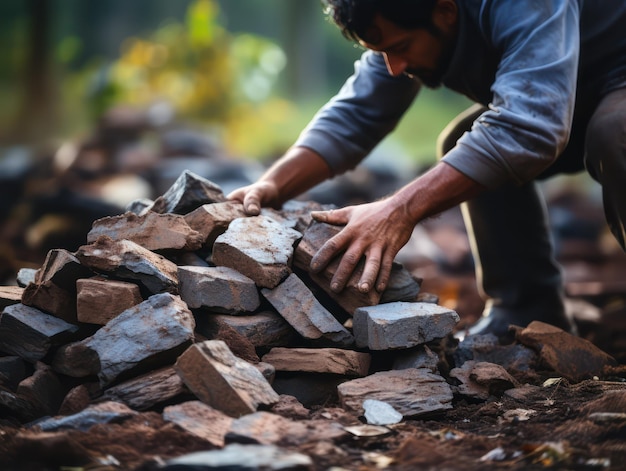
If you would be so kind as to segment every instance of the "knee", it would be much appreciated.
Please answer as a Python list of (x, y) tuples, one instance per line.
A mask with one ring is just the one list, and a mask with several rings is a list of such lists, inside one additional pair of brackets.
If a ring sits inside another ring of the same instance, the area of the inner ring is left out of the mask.
[(596, 179), (602, 181), (607, 177), (611, 179), (619, 176), (620, 180), (626, 171), (626, 107), (624, 103), (615, 102), (607, 104), (610, 106), (600, 106), (592, 118), (587, 128), (585, 139), (585, 162), (588, 169)]

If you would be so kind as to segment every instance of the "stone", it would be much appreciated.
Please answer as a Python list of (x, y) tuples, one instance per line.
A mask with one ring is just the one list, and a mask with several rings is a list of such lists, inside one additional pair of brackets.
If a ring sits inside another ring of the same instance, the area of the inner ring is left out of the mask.
[(27, 397), (34, 406), (41, 416), (55, 415), (58, 411), (60, 407), (67, 390), (62, 384), (58, 376), (52, 370), (49, 366), (41, 362), (37, 362), (34, 373), (20, 382), (16, 390), (17, 394), (23, 397)]
[(381, 296), (379, 303), (388, 303), (401, 301), (410, 302), (416, 302), (420, 291), (421, 280), (416, 278), (400, 263), (394, 262), (392, 266), (388, 283)]
[(409, 349), (397, 351), (394, 357), (392, 369), (397, 370), (413, 368), (427, 368), (433, 373), (438, 373), (439, 358), (427, 345), (422, 345)]
[(234, 355), (252, 364), (257, 364), (260, 360), (256, 352), (255, 346), (245, 337), (227, 323), (217, 319), (213, 319), (214, 315), (209, 314), (205, 315), (196, 315), (196, 333), (208, 340), (219, 340), (223, 341)]
[(225, 470), (229, 469), (241, 471), (256, 471), (260, 470), (267, 471), (311, 471), (315, 469), (311, 458), (303, 454), (282, 449), (272, 445), (244, 445), (233, 443), (219, 450), (192, 453), (166, 461), (165, 465), (159, 468), (164, 471), (185, 470)]
[(240, 218), (231, 222), (227, 230), (214, 241), (212, 258), (215, 265), (230, 267), (250, 278), (259, 286), (265, 288), (274, 288), (291, 273), (291, 265), (293, 254), (293, 245), (302, 236), (299, 232), (285, 227), (279, 223), (265, 216), (254, 216), (256, 217)]
[(310, 415), (310, 410), (305, 407), (296, 397), (288, 395), (282, 394), (279, 399), (279, 401), (271, 407), (270, 412), (277, 414), (281, 416), (295, 420), (299, 420), (308, 419)]
[(35, 282), (35, 279), (38, 269), (32, 268), (22, 268), (19, 269), (16, 277), (16, 281), (18, 286), (23, 288), (27, 286), (30, 282)]
[(335, 348), (293, 348), (275, 347), (262, 357), (262, 361), (272, 364), (277, 371), (311, 372), (316, 373), (325, 373), (359, 377), (367, 375), (371, 361), (371, 356), (367, 353)]
[(154, 202), (152, 206), (146, 209), (159, 213), (172, 213), (184, 215), (192, 211), (205, 204), (221, 202), (227, 201), (220, 186), (211, 181), (188, 170), (184, 170), (168, 190)]
[(77, 315), (76, 296), (75, 292), (71, 293), (50, 281), (42, 283), (31, 283), (23, 291), (21, 300), (24, 305), (37, 308), (58, 318), (70, 323), (77, 323)]
[(50, 282), (75, 296), (76, 290), (75, 284), (77, 279), (93, 276), (92, 272), (89, 268), (82, 265), (76, 257), (65, 249), (53, 249), (48, 252), (45, 260), (42, 266), (36, 273), (33, 282), (36, 284), (44, 284)]
[(233, 419), (220, 411), (216, 410), (200, 401), (188, 401), (180, 404), (165, 407), (163, 411), (163, 418), (167, 421), (172, 422), (188, 432), (207, 441), (212, 445), (221, 448), (226, 444), (224, 438), (231, 426)]
[(261, 411), (246, 415), (233, 421), (226, 437), (227, 443), (239, 442), (244, 443), (255, 443), (265, 445), (277, 444), (285, 446), (293, 446), (317, 441), (321, 439), (330, 440), (344, 438), (347, 434), (338, 423), (322, 420), (294, 421), (269, 412)]
[(15, 391), (19, 383), (29, 375), (26, 361), (18, 356), (2, 356), (0, 359), (0, 385), (10, 390)]
[(208, 267), (178, 266), (179, 289), (181, 297), (191, 309), (204, 308), (217, 312), (235, 314), (255, 311), (261, 305), (257, 287), (251, 279), (232, 268), (226, 267)]
[(372, 399), (366, 399), (363, 403), (364, 415), (368, 424), (375, 425), (389, 425), (396, 424), (402, 421), (403, 416), (389, 404), (385, 402)]
[(373, 350), (383, 350), (408, 348), (426, 343), (437, 338), (442, 338), (451, 333), (454, 327), (460, 318), (456, 312), (442, 306), (425, 303), (394, 302), (375, 306), (363, 307), (355, 310), (353, 322), (353, 330), (358, 347), (367, 347)]
[(298, 334), (284, 318), (277, 313), (272, 311), (264, 311), (249, 315), (240, 315), (236, 316), (219, 314), (214, 314), (205, 317), (207, 324), (227, 324), (250, 342), (255, 347), (264, 347), (269, 348), (277, 346), (282, 346), (291, 345), (295, 340)]
[(78, 327), (37, 309), (20, 303), (5, 307), (0, 318), (0, 350), (5, 353), (18, 356), (28, 361), (33, 362), (42, 359), (54, 348), (74, 339), (78, 331)]
[(190, 390), (204, 403), (233, 417), (237, 417), (255, 412), (259, 406), (270, 406), (278, 401), (278, 395), (259, 371), (252, 365), (234, 356), (225, 343), (218, 340), (209, 340), (192, 345), (177, 360), (175, 366), (176, 370)]
[(59, 408), (58, 414), (66, 416), (75, 414), (85, 409), (90, 405), (91, 397), (88, 387), (83, 384), (81, 384), (71, 389), (65, 396)]
[(572, 335), (554, 326), (538, 321), (533, 321), (527, 327), (516, 332), (516, 339), (521, 343), (535, 350), (539, 356), (539, 360), (542, 365), (573, 382), (578, 382), (596, 376), (602, 375), (602, 370), (607, 367), (616, 365), (615, 359), (604, 352), (587, 340)]
[(537, 361), (537, 355), (533, 350), (526, 346), (515, 342), (510, 344), (501, 345), (498, 338), (492, 334), (487, 334), (483, 335), (474, 335), (466, 336), (458, 345), (452, 355), (454, 365), (461, 365), (467, 361), (472, 360), (493, 363), (503, 366), (508, 371), (516, 371), (525, 372), (533, 369)]
[(87, 243), (93, 243), (101, 236), (107, 236), (114, 240), (129, 240), (151, 251), (175, 250), (196, 251), (203, 245), (204, 240), (201, 234), (190, 227), (183, 216), (175, 214), (159, 214), (150, 211), (141, 216), (131, 212), (127, 212), (121, 215), (102, 218), (94, 221), (92, 228), (87, 235)]
[(272, 290), (266, 289), (261, 290), (263, 295), (286, 321), (305, 339), (318, 341), (324, 343), (345, 346), (351, 346), (354, 342), (354, 336), (325, 308), (320, 303), (297, 275), (291, 273), (285, 281)]
[(341, 404), (347, 409), (362, 415), (364, 411), (362, 402), (366, 399), (373, 399), (388, 403), (404, 417), (416, 417), (422, 415), (451, 409), (453, 396), (450, 386), (443, 377), (436, 375), (425, 369), (406, 369), (394, 371), (383, 371), (363, 378), (359, 378), (341, 383), (337, 388)]
[(93, 336), (76, 343), (67, 345), (57, 351), (52, 363), (55, 370), (70, 376), (80, 377), (97, 373), (101, 386), (106, 386), (128, 374), (140, 372), (173, 363), (178, 356), (194, 339), (195, 322), (192, 314), (180, 297), (167, 293), (152, 296), (145, 301), (123, 312), (97, 331)]
[(471, 361), (467, 361), (461, 367), (453, 368), (450, 372), (451, 377), (457, 379), (460, 383), (457, 387), (460, 394), (473, 398), (482, 400), (486, 400), (491, 396), (501, 397), (506, 390), (515, 388), (519, 385), (515, 379), (509, 375), (507, 371), (501, 366), (492, 363)]
[(77, 296), (76, 300), (77, 320), (80, 322), (100, 325), (104, 325), (122, 312), (142, 302), (143, 300), (138, 285), (132, 283), (107, 279), (100, 277), (93, 277), (84, 279), (77, 280)]
[(111, 402), (103, 402), (103, 403), (92, 405), (80, 412), (74, 415), (58, 417), (52, 417), (44, 420), (37, 423), (36, 426), (43, 431), (76, 430), (84, 432), (88, 431), (93, 426), (99, 424), (105, 424), (115, 422), (120, 422), (137, 414), (138, 413), (122, 404)]
[(162, 256), (150, 251), (131, 241), (125, 240), (115, 241), (106, 236), (101, 236), (93, 244), (80, 246), (75, 254), (82, 264), (96, 271), (114, 276), (118, 279), (138, 283), (146, 292), (146, 296), (164, 292), (176, 294), (178, 289), (177, 266)]
[(233, 201), (220, 202), (222, 203), (205, 204), (184, 216), (186, 221), (190, 227), (200, 233), (205, 246), (212, 247), (217, 237), (225, 232), (232, 221), (238, 218), (242, 218), (247, 216), (241, 203)]
[(159, 404), (167, 403), (177, 397), (190, 393), (180, 377), (172, 366), (168, 366), (160, 369), (154, 370), (122, 382), (106, 389), (101, 396), (103, 400), (119, 402), (125, 404), (134, 410), (142, 411), (147, 410)]

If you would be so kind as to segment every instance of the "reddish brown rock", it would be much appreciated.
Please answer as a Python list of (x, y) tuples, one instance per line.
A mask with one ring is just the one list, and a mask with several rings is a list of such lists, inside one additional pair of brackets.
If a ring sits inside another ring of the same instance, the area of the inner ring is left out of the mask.
[(615, 359), (601, 350), (589, 341), (572, 335), (556, 327), (537, 321), (533, 321), (527, 327), (516, 332), (516, 337), (519, 342), (537, 351), (542, 365), (573, 382), (578, 382), (601, 374), (604, 368), (616, 364)]
[(211, 247), (217, 237), (226, 231), (230, 223), (235, 219), (247, 216), (243, 210), (243, 204), (232, 201), (217, 203), (207, 204), (200, 207), (184, 216), (186, 221), (191, 228), (200, 233), (204, 245)]
[(139, 288), (136, 284), (125, 282), (105, 279), (100, 277), (77, 280), (77, 318), (79, 322), (104, 325), (125, 310), (143, 301)]
[(335, 348), (290, 348), (276, 347), (262, 357), (262, 361), (272, 364), (277, 371), (291, 371), (335, 374), (349, 376), (367, 376), (371, 360), (371, 355), (367, 353)]

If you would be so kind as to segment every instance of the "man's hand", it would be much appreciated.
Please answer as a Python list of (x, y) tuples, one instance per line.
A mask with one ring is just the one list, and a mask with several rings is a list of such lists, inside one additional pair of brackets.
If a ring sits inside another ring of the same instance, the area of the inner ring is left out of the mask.
[(365, 266), (358, 284), (359, 291), (367, 292), (374, 288), (381, 293), (386, 288), (394, 259), (398, 252), (408, 241), (413, 231), (415, 223), (403, 206), (393, 196), (380, 201), (328, 211), (316, 211), (311, 213), (315, 220), (335, 225), (345, 225), (341, 232), (327, 241), (311, 260), (311, 269), (316, 273), (321, 271), (336, 257), (341, 256), (341, 260), (331, 282), (331, 289), (337, 293), (343, 289), (361, 258), (365, 256)]
[(267, 181), (260, 181), (233, 191), (226, 197), (230, 200), (235, 200), (243, 203), (244, 212), (248, 215), (253, 216), (259, 215), (262, 207), (273, 206), (279, 205), (279, 191), (275, 184)]

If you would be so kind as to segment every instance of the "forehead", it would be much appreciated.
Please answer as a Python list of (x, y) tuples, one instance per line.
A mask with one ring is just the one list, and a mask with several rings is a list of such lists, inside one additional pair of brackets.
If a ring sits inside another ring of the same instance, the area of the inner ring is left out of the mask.
[(380, 51), (384, 50), (405, 39), (410, 35), (411, 31), (403, 28), (378, 14), (377, 13), (370, 27), (359, 41), (361, 45), (369, 49)]

